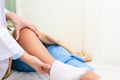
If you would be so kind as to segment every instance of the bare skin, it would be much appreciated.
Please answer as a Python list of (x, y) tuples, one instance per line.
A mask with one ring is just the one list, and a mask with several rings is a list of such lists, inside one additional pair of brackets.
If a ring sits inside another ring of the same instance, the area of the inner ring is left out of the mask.
[[(41, 60), (43, 62), (51, 65), (56, 61), (50, 54), (44, 46), (36, 35), (33, 31), (27, 28), (25, 28), (20, 31), (20, 36), (18, 42), (23, 48), (27, 52), (31, 55), (35, 56)], [(79, 80), (98, 80), (100, 77), (92, 71), (88, 70), (87, 74), (86, 74)], [(47, 74), (50, 74), (50, 70), (46, 70)]]

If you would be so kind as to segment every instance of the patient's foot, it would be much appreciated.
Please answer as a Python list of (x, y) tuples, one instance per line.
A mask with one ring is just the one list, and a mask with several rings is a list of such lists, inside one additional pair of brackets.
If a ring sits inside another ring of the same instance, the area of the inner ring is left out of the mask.
[(101, 80), (99, 76), (95, 73), (87, 68), (78, 68), (68, 65), (65, 64), (58, 61), (55, 61), (52, 66), (51, 71), (50, 69), (50, 74), (51, 80)]
[(78, 68), (68, 65), (65, 64), (58, 61), (55, 61), (52, 66), (51, 71), (50, 69), (50, 74), (51, 80), (80, 80), (80, 79), (83, 75), (87, 74), (88, 70), (88, 68)]

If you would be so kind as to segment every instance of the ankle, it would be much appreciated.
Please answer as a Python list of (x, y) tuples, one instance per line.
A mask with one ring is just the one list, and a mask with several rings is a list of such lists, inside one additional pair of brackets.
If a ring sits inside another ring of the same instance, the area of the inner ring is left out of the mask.
[(87, 79), (92, 80), (99, 80), (101, 78), (99, 76), (92, 71), (91, 70), (87, 70), (89, 71), (79, 80), (89, 80)]

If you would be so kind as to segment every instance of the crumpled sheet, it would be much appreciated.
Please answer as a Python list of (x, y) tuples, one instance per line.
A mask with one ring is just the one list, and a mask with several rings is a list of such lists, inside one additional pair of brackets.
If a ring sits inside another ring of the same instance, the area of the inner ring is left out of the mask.
[[(118, 66), (109, 65), (101, 63), (98, 63), (93, 61), (89, 63), (86, 63), (94, 67), (95, 68), (95, 72), (101, 76), (102, 77), (106, 79), (107, 80), (120, 80), (120, 67)], [(12, 70), (11, 75), (5, 80), (50, 80), (50, 77), (48, 75), (38, 74), (34, 72), (27, 73), (23, 72), (19, 72), (15, 71)]]

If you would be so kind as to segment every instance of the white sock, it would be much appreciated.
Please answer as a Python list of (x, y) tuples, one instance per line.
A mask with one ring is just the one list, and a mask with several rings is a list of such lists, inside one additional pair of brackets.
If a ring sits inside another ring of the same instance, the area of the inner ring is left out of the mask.
[(67, 65), (61, 62), (57, 61), (55, 61), (52, 66), (51, 71), (50, 69), (50, 74), (51, 80), (80, 80), (80, 79), (83, 75), (87, 73), (88, 68), (77, 68), (70, 65)]

